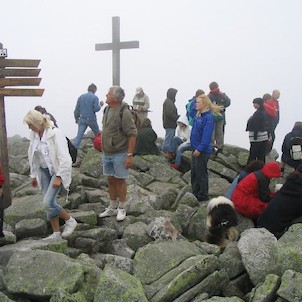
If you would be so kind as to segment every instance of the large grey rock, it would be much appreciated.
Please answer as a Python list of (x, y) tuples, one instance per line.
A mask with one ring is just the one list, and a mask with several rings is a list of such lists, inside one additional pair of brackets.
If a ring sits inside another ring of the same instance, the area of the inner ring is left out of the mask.
[(271, 274), (267, 275), (265, 280), (264, 282), (257, 285), (252, 291), (250, 295), (249, 302), (275, 301), (274, 300), (276, 294), (281, 282), (281, 278), (276, 275)]
[(122, 270), (106, 265), (103, 272), (102, 276), (97, 286), (95, 295), (94, 302), (100, 302), (98, 301), (107, 302), (119, 301), (128, 302), (148, 302), (146, 297), (141, 283), (139, 279), (132, 275)]
[(126, 239), (125, 240), (127, 244), (132, 250), (136, 251), (136, 250), (152, 241), (152, 238), (148, 235), (147, 226), (145, 223), (141, 222), (137, 222), (127, 226), (124, 230), (122, 239)]
[(12, 205), (5, 210), (5, 222), (14, 226), (18, 222), (24, 219), (34, 219), (39, 218), (45, 220), (46, 216), (42, 197), (37, 189), (37, 195), (26, 196), (18, 198), (14, 198)]
[(63, 254), (47, 251), (36, 250), (34, 251), (25, 251), (15, 252), (9, 261), (5, 269), (5, 273), (4, 280), (6, 287), (10, 293), (17, 294), (24, 294), (31, 297), (46, 298), (50, 298), (58, 287), (64, 289), (70, 293), (76, 292), (80, 283), (83, 281), (84, 276), (83, 267)]
[(15, 252), (19, 251), (23, 251), (30, 252), (30, 251), (39, 249), (42, 250), (46, 250), (63, 253), (64, 251), (67, 247), (67, 241), (63, 239), (49, 240), (38, 240), (28, 239), (26, 240), (22, 240), (17, 242), (13, 244), (10, 244), (0, 247), (0, 266), (5, 266), (8, 262), (10, 258)]
[(284, 299), (285, 301), (294, 302), (298, 302), (302, 301), (302, 286), (301, 288), (302, 280), (302, 274), (294, 271), (292, 270), (286, 270), (282, 276), (281, 283), (280, 287), (277, 292), (277, 295)]
[(45, 237), (47, 233), (47, 225), (46, 221), (40, 218), (35, 218), (33, 219), (24, 219), (16, 223), (15, 228), (15, 233), (18, 239), (19, 240), (28, 237)]
[(277, 251), (277, 255), (278, 259), (277, 262), (279, 269), (279, 275), (282, 275), (286, 270), (291, 269), (297, 272), (302, 273), (302, 263), (301, 259), (302, 251), (302, 224), (293, 224), (289, 229), (278, 241), (276, 244)]
[(158, 240), (148, 244), (137, 251), (134, 260), (134, 275), (141, 280), (142, 284), (150, 284), (161, 277), (169, 271), (176, 267), (187, 258), (201, 254), (202, 252), (197, 246), (190, 242), (185, 240), (168, 241), (164, 240)]
[(145, 285), (145, 290), (147, 294), (148, 299), (153, 302), (168, 301), (174, 301), (174, 299), (178, 297), (200, 282), (213, 272), (219, 269), (219, 265), (218, 260), (215, 256), (203, 255), (199, 255), (187, 259), (178, 266), (167, 273), (158, 280), (157, 280), (150, 285)]
[(242, 261), (254, 285), (264, 282), (266, 276), (270, 273), (274, 273), (276, 270), (277, 261), (276, 244), (277, 240), (270, 232), (263, 228), (257, 229), (253, 228), (248, 230), (247, 230), (242, 233), (238, 243), (238, 248), (241, 255)]

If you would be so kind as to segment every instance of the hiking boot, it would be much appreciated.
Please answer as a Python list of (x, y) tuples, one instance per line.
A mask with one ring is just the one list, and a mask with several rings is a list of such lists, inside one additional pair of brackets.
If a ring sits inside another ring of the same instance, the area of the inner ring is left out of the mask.
[(66, 221), (62, 234), (63, 239), (64, 238), (67, 237), (71, 235), (75, 229), (77, 225), (77, 222), (73, 217), (72, 220), (69, 222)]
[(118, 211), (117, 209), (114, 209), (110, 207), (106, 208), (104, 212), (100, 213), (99, 216), (100, 218), (113, 216), (117, 215)]
[(118, 208), (117, 212), (117, 216), (116, 220), (119, 221), (123, 221), (126, 217), (126, 210), (123, 208)]
[(49, 240), (58, 239), (62, 239), (61, 233), (57, 234), (58, 233), (53, 233), (49, 236), (41, 239), (44, 240)]

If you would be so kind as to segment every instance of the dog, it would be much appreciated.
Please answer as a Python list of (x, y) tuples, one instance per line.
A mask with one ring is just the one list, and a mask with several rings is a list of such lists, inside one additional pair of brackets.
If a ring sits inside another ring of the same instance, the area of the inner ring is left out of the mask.
[(229, 242), (238, 240), (238, 230), (235, 228), (238, 224), (238, 216), (235, 210), (233, 202), (227, 198), (223, 196), (219, 196), (219, 197), (211, 199), (208, 204), (207, 209), (208, 213), (207, 218), (207, 232), (205, 237), (205, 241), (209, 243), (217, 245), (221, 248), (225, 248), (225, 247)]

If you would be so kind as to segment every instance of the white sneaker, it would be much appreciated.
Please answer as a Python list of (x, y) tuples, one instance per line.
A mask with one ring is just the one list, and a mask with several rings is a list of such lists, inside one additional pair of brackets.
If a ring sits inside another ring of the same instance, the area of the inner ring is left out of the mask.
[(99, 216), (101, 218), (105, 217), (114, 216), (118, 213), (117, 209), (114, 209), (110, 207), (106, 208), (104, 212), (100, 213)]
[(67, 237), (71, 235), (75, 229), (77, 225), (77, 222), (73, 217), (72, 220), (69, 222), (66, 221), (62, 234), (63, 239), (64, 238)]
[(126, 210), (123, 208), (118, 208), (117, 212), (117, 216), (116, 220), (119, 221), (123, 221), (126, 217)]
[(57, 234), (58, 233), (53, 233), (49, 236), (41, 239), (44, 240), (58, 239), (62, 239), (61, 233)]

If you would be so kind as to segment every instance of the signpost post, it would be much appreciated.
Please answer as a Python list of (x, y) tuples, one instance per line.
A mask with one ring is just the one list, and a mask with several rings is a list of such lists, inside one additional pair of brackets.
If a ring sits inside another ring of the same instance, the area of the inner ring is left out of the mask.
[[(25, 86), (39, 86), (42, 78), (37, 78), (41, 70), (36, 68), (39, 66), (40, 60), (6, 59), (7, 55), (7, 50), (2, 48), (4, 47), (0, 42), (0, 157), (2, 170), (5, 178), (5, 183), (3, 187), (4, 197), (4, 205), (0, 205), (0, 211), (4, 211), (4, 209), (11, 205), (12, 201), (11, 190), (10, 185), (9, 164), (7, 142), (6, 120), (5, 111), (5, 102), (3, 98), (13, 96), (42, 96), (45, 89), (29, 88), (22, 88)], [(2, 231), (2, 227), (0, 223), (0, 231)]]

